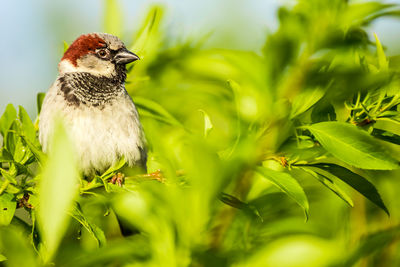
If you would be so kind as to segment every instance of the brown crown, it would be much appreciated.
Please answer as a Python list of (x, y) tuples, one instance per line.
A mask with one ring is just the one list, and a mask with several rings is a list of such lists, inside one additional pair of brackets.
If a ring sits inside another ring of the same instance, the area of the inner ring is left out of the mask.
[(82, 35), (75, 40), (67, 50), (61, 60), (69, 60), (76, 68), (77, 64), (77, 60), (83, 56), (87, 54), (94, 53), (96, 49), (100, 48), (105, 46), (106, 42), (96, 34), (84, 34), (86, 35)]

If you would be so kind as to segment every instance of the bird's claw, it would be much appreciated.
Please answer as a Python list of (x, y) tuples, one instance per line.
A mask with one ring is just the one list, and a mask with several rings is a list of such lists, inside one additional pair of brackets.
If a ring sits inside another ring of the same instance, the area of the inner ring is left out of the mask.
[(118, 173), (116, 174), (110, 179), (109, 183), (116, 184), (120, 187), (122, 187), (122, 185), (124, 181), (124, 175), (122, 173)]

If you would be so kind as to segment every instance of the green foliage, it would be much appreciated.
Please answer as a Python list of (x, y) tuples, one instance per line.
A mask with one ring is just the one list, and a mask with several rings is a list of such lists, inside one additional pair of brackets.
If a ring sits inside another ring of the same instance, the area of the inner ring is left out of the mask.
[(38, 263), (38, 257), (36, 257), (35, 253), (32, 249), (26, 237), (26, 233), (22, 233), (19, 229), (14, 226), (10, 226), (6, 228), (2, 227), (0, 229), (0, 249), (7, 257), (3, 256), (6, 266), (40, 266)]
[(269, 169), (262, 168), (258, 168), (258, 172), (261, 172), (262, 176), (269, 180), (277, 186), (284, 192), (294, 199), (299, 205), (303, 208), (307, 218), (308, 218), (309, 204), (306, 196), (302, 188), (299, 184), (297, 180), (295, 179), (289, 174), (282, 172)]
[[(365, 197), (375, 204), (383, 210), (389, 215), (389, 212), (382, 200), (380, 195), (374, 185), (368, 181), (368, 180), (346, 168), (333, 164), (326, 164), (316, 163), (318, 164), (308, 165), (308, 168), (315, 171), (318, 174), (328, 179), (334, 177), (343, 181), (352, 187)], [(342, 197), (344, 200), (353, 206), (350, 201), (347, 200), (347, 197)], [(338, 191), (337, 194), (341, 196)]]
[(395, 169), (399, 167), (399, 163), (388, 154), (382, 146), (382, 145), (375, 141), (373, 137), (372, 137), (364, 131), (357, 129), (358, 128), (347, 123), (335, 122), (323, 122), (311, 125), (306, 127), (310, 131), (326, 150), (339, 159), (348, 164), (356, 167), (365, 169), (390, 170)]
[(116, 36), (121, 37), (122, 27), (122, 16), (119, 5), (118, 6), (117, 0), (106, 0), (104, 9), (105, 9), (104, 28), (105, 32), (112, 34)]
[[(47, 156), (43, 153), (37, 138), (37, 126), (21, 106), (18, 111), (9, 104), (0, 119), (0, 130), (3, 140), (0, 157), (0, 262), (10, 266), (33, 266), (47, 264), (58, 266), (231, 266), (351, 266), (358, 263), (374, 266), (379, 260), (393, 267), (400, 264), (398, 223), (400, 216), (398, 210), (400, 122), (399, 65), (395, 57), (387, 57), (377, 35), (372, 40), (364, 28), (382, 16), (399, 16), (397, 6), (373, 2), (299, 0), (292, 8), (279, 8), (278, 14), (280, 25), (276, 32), (268, 35), (264, 47), (257, 51), (238, 51), (203, 47), (204, 37), (185, 42), (171, 40), (163, 26), (163, 9), (156, 6), (151, 8), (134, 38), (129, 48), (142, 59), (128, 67), (127, 89), (137, 106), (146, 135), (149, 148), (148, 170), (153, 171), (160, 169), (161, 173), (139, 175), (126, 172), (125, 181), (121, 187), (108, 182), (116, 173), (126, 171), (124, 158), (102, 174), (80, 179), (75, 166), (73, 147), (62, 124), (56, 126), (52, 149)], [(116, 1), (105, 1), (105, 31), (121, 36), (121, 8)], [(122, 236), (120, 227), (135, 233), (129, 237)], [(38, 94), (37, 103), (39, 114), (44, 94)], [(309, 220), (304, 223), (304, 212)]]
[(9, 225), (14, 215), (16, 208), (16, 202), (13, 194), (5, 193), (3, 193), (0, 197), (0, 225)]
[(43, 243), (40, 251), (45, 262), (48, 262), (56, 251), (63, 236), (67, 228), (69, 219), (68, 212), (70, 211), (79, 190), (79, 176), (74, 155), (73, 147), (68, 139), (67, 133), (60, 121), (55, 127), (53, 138), (50, 142), (51, 149), (49, 153), (49, 158), (46, 163), (41, 176), (38, 189), (37, 221)]

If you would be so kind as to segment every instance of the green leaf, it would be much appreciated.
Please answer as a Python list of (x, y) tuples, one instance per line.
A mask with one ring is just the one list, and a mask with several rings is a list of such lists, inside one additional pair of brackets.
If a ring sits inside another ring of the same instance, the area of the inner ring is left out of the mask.
[[(67, 52), (69, 45), (66, 41), (63, 41), (63, 51), (64, 53)], [(37, 95), (42, 94), (44, 93), (40, 93)]]
[(155, 102), (151, 100), (139, 97), (135, 97), (134, 102), (139, 111), (140, 115), (145, 117), (149, 117), (154, 119), (174, 126), (178, 126), (183, 127), (181, 123), (177, 120), (166, 110), (162, 106)]
[(335, 121), (336, 119), (336, 113), (334, 108), (333, 105), (332, 105), (328, 103), (320, 103), (322, 104), (317, 104), (313, 109), (311, 113), (311, 119), (313, 123), (321, 122), (326, 121)]
[(113, 174), (120, 169), (126, 164), (126, 161), (124, 157), (121, 157), (119, 161), (108, 169), (102, 174), (101, 179), (105, 179), (109, 178), (110, 175)]
[(360, 2), (352, 2), (348, 6), (347, 10), (345, 14), (345, 18), (347, 19), (348, 23), (363, 23), (365, 24), (375, 19), (385, 13), (385, 9), (387, 10), (388, 8), (393, 7), (393, 4), (388, 4), (371, 1)]
[(16, 164), (11, 163), (10, 166), (9, 170), (7, 172), (5, 169), (1, 168), (0, 169), (1, 174), (5, 179), (11, 183), (15, 184), (17, 183), (15, 178), (17, 175), (17, 169), (15, 165)]
[(25, 109), (21, 106), (19, 106), (19, 119), (21, 123), (21, 129), (24, 136), (28, 139), (33, 142), (36, 140), (36, 131), (34, 125), (31, 120), (28, 114)]
[(107, 245), (96, 250), (92, 250), (88, 251), (84, 254), (80, 254), (79, 256), (73, 255), (73, 257), (66, 258), (63, 263), (64, 266), (84, 267), (91, 266), (101, 266), (110, 265), (104, 263), (124, 262), (128, 262), (132, 265), (143, 266), (147, 265), (153, 254), (152, 246), (149, 243), (147, 235), (133, 235), (128, 238), (116, 240), (114, 242)]
[(33, 154), (35, 158), (39, 161), (39, 164), (42, 164), (46, 159), (46, 154), (43, 153), (40, 148), (39, 148), (34, 144), (30, 141), (23, 137), (22, 138), (22, 139)]
[(105, 0), (104, 5), (105, 3), (104, 14), (104, 31), (107, 33), (112, 34), (116, 36), (121, 37), (122, 23), (122, 13), (120, 9), (120, 7), (117, 0)]
[(374, 32), (374, 36), (376, 41), (377, 54), (378, 58), (379, 68), (381, 70), (387, 70), (389, 65), (388, 60), (387, 60), (382, 46), (376, 34)]
[(4, 256), (4, 255), (0, 253), (0, 262), (2, 262), (8, 259)]
[(390, 170), (399, 168), (399, 164), (397, 160), (393, 159), (378, 142), (364, 131), (360, 130), (355, 126), (347, 123), (335, 122), (323, 122), (304, 127), (309, 130), (327, 151), (337, 158), (348, 164), (359, 168), (381, 170)]
[(262, 223), (263, 219), (260, 214), (256, 207), (247, 203), (246, 203), (231, 195), (224, 193), (222, 193), (220, 197), (220, 200), (224, 203), (232, 207), (243, 210), (248, 213), (253, 215), (260, 219), (260, 220)]
[(17, 112), (13, 105), (12, 104), (8, 104), (3, 114), (0, 119), (0, 132), (5, 140), (6, 138), (7, 132), (11, 126), (13, 122), (17, 117)]
[(16, 136), (15, 143), (15, 147), (13, 155), (14, 161), (21, 164), (25, 164), (29, 159), (32, 155), (31, 151), (25, 147), (22, 137), (18, 136)]
[(324, 96), (325, 92), (325, 91), (320, 88), (317, 88), (313, 89), (309, 89), (302, 92), (298, 95), (296, 97), (293, 101), (292, 106), (290, 117), (292, 119), (300, 115), (309, 109), (315, 104)]
[(158, 46), (160, 35), (159, 30), (160, 22), (163, 15), (163, 11), (160, 7), (156, 6), (149, 11), (147, 16), (143, 25), (139, 31), (136, 37), (133, 45), (130, 50), (137, 54), (141, 58), (145, 57), (149, 53), (154, 52), (154, 47)]
[(84, 215), (79, 205), (76, 205), (73, 211), (72, 213), (71, 211), (71, 216), (79, 222), (93, 237), (97, 242), (99, 247), (102, 246), (106, 245), (106, 239), (103, 231), (96, 225), (88, 220)]
[(360, 244), (358, 246), (353, 252), (348, 254), (345, 261), (332, 266), (340, 267), (344, 266), (348, 267), (353, 266), (357, 266), (356, 263), (361, 259), (369, 256), (374, 254), (378, 251), (387, 251), (389, 246), (398, 240), (400, 236), (400, 227), (394, 227), (387, 229), (381, 231), (370, 234), (360, 240)]
[(12, 194), (15, 194), (13, 195), (21, 193), (21, 189), (16, 186), (12, 185), (13, 184), (8, 184), (7, 188), (6, 188), (5, 192)]
[(1, 263), (0, 266), (8, 266), (12, 267), (17, 266), (30, 266), (28, 267), (43, 266), (37, 263), (35, 255), (36, 254), (30, 245), (27, 237), (24, 233), (23, 229), (11, 225), (6, 227), (0, 227), (0, 250), (3, 255), (7, 258), (7, 261)]
[(1, 149), (0, 156), (0, 162), (12, 162), (13, 160), (12, 155), (5, 149)]
[(205, 111), (200, 109), (199, 111), (203, 114), (204, 118), (204, 136), (207, 137), (209, 133), (213, 128), (213, 125), (209, 116)]
[(10, 224), (11, 225), (17, 227), (23, 231), (23, 233), (30, 234), (31, 232), (32, 226), (30, 225), (26, 222), (20, 218), (16, 216), (14, 216)]
[(379, 139), (398, 145), (400, 145), (400, 136), (390, 132), (375, 128), (371, 133), (371, 135)]
[(315, 168), (307, 166), (308, 167), (302, 167), (301, 169), (306, 172), (310, 174), (314, 177), (325, 186), (334, 193), (347, 203), (347, 204), (353, 208), (354, 204), (352, 200), (338, 185), (334, 183), (335, 182), (322, 174), (323, 173), (318, 172), (318, 168)]
[(390, 68), (395, 69), (399, 69), (400, 67), (400, 55), (393, 55), (395, 56), (391, 56), (388, 58), (389, 66)]
[(306, 196), (303, 189), (300, 185), (297, 180), (293, 178), (290, 174), (283, 172), (276, 171), (265, 168), (260, 167), (256, 169), (262, 176), (270, 181), (284, 192), (299, 204), (303, 209), (305, 213), (307, 220), (308, 218), (309, 204)]
[[(39, 115), (42, 107), (42, 104), (46, 94), (44, 93), (38, 93), (37, 96), (37, 112)], [(64, 47), (65, 49), (65, 44), (66, 44), (64, 41)]]
[(317, 168), (326, 172), (323, 174), (327, 176), (330, 174), (345, 182), (346, 183), (384, 211), (389, 215), (390, 215), (388, 210), (375, 186), (369, 181), (365, 178), (341, 166), (333, 164), (323, 163), (319, 163), (317, 164), (313, 164), (310, 166), (314, 166), (313, 170), (317, 171), (317, 172), (321, 173), (321, 171), (316, 170)]
[(14, 215), (16, 208), (17, 204), (15, 198), (13, 194), (6, 193), (2, 193), (0, 196), (0, 226), (4, 226), (9, 225)]
[(45, 262), (49, 262), (55, 253), (64, 234), (67, 228), (69, 219), (68, 213), (73, 207), (74, 201), (79, 191), (79, 178), (73, 146), (68, 138), (67, 134), (63, 125), (60, 120), (55, 120), (56, 124), (54, 130), (54, 134), (49, 146), (50, 148), (48, 160), (45, 164), (38, 191), (39, 201), (37, 209), (38, 226), (43, 240), (43, 245), (40, 251)]
[(17, 134), (18, 130), (17, 121), (13, 121), (11, 124), (10, 128), (9, 126), (9, 130), (6, 134), (5, 138), (5, 147), (10, 154), (14, 157), (16, 144), (18, 140), (18, 138)]

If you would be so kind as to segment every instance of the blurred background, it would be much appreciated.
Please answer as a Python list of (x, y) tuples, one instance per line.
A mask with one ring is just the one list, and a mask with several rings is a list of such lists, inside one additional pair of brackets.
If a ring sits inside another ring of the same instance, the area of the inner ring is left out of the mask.
[[(117, 213), (124, 214), (150, 234), (154, 262), (181, 261), (182, 266), (192, 256), (199, 262), (213, 263), (217, 266), (228, 266), (228, 262), (243, 262), (239, 266), (284, 266), (326, 266), (325, 262), (348, 262), (350, 266), (360, 258), (367, 257), (375, 250), (384, 249), (369, 260), (370, 265), (364, 261), (358, 266), (392, 266), (388, 262), (400, 262), (400, 246), (389, 237), (395, 234), (400, 241), (398, 230), (374, 234), (379, 231), (398, 227), (400, 221), (399, 172), (365, 171), (365, 175), (376, 185), (391, 214), (391, 218), (348, 186), (342, 190), (354, 200), (354, 209), (308, 174), (286, 169), (270, 158), (262, 158), (267, 168), (292, 173), (304, 188), (310, 203), (309, 221), (305, 221), (303, 210), (291, 199), (257, 174), (249, 186), (243, 171), (259, 165), (258, 151), (270, 153), (293, 151), (296, 159), (297, 144), (292, 135), (300, 140), (294, 127), (327, 120), (347, 121), (350, 114), (343, 104), (357, 90), (375, 90), (377, 75), (375, 41), (372, 33), (376, 33), (389, 56), (400, 54), (400, 46), (396, 42), (400, 33), (400, 20), (395, 18), (379, 18), (366, 28), (370, 40), (365, 59), (371, 69), (367, 76), (356, 76), (353, 64), (351, 37), (344, 48), (335, 46), (335, 31), (325, 31), (331, 23), (348, 26), (349, 22), (339, 22), (329, 0), (300, 1), (306, 18), (317, 22), (301, 25), (296, 14), (286, 13), (288, 19), (282, 32), (271, 36), (265, 47), (266, 37), (278, 28), (278, 7), (292, 5), (297, 1), (281, 0), (225, 0), (181, 1), (119, 0), (119, 7), (124, 17), (120, 36), (129, 48), (136, 47), (132, 43), (146, 18), (151, 6), (156, 3), (165, 7), (162, 23), (155, 23), (153, 36), (149, 39), (163, 42), (148, 49), (154, 56), (148, 55), (130, 70), (126, 89), (135, 97), (150, 146), (149, 170), (163, 169), (173, 185), (166, 190), (157, 184), (142, 183), (139, 189), (140, 197), (113, 198)], [(0, 31), (2, 35), (0, 46), (0, 110), (4, 110), (7, 103), (24, 106), (33, 119), (36, 115), (36, 94), (47, 90), (57, 75), (57, 65), (63, 53), (64, 41), (69, 44), (83, 33), (104, 31), (105, 1), (61, 1), (4, 1), (0, 14)], [(294, 43), (310, 45), (310, 51), (322, 52), (318, 64), (334, 58), (340, 62), (327, 77), (338, 82), (333, 86), (311, 78), (321, 76), (306, 64), (316, 59), (315, 55), (303, 58), (289, 52), (303, 48), (284, 44), (292, 38)], [(310, 97), (308, 89), (314, 83), (323, 85), (328, 101), (340, 102), (334, 118), (313, 118), (313, 114), (331, 114), (321, 100), (311, 111), (309, 106), (302, 110)], [(85, 231), (80, 244), (61, 251), (57, 261), (80, 260), (71, 256), (91, 254), (94, 259), (101, 254)], [(113, 238), (113, 229), (104, 222), (103, 199), (95, 198), (82, 204), (83, 210)], [(232, 206), (245, 204), (237, 200), (242, 199), (251, 203), (240, 212), (225, 206), (215, 197), (221, 192), (230, 192), (239, 199), (224, 199)], [(313, 159), (322, 151), (309, 137), (300, 142), (318, 149), (305, 155)], [(176, 171), (187, 170), (187, 181), (191, 182), (192, 190), (188, 190)], [(310, 84), (299, 84), (298, 69), (310, 75)], [(354, 16), (372, 13), (367, 7)], [(271, 131), (264, 131), (264, 122), (271, 123)], [(400, 148), (393, 146), (394, 155), (398, 158)], [(357, 62), (355, 70), (359, 71), (364, 63)], [(292, 66), (294, 71), (286, 71), (285, 64)], [(293, 108), (285, 101), (292, 97)], [(400, 136), (398, 124), (394, 132)], [(206, 249), (217, 248), (218, 253)], [(257, 139), (259, 133), (266, 138)]]
[[(0, 110), (4, 110), (7, 103), (24, 106), (32, 117), (36, 117), (36, 93), (47, 91), (57, 74), (57, 65), (63, 53), (63, 41), (70, 43), (81, 34), (86, 33), (103, 31), (104, 2), (95, 0), (81, 1), (77, 0), (63, 1), (39, 0), (37, 1), (3, 1), (0, 13), (0, 33), (2, 37), (0, 43), (0, 53), (2, 61), (0, 63)], [(187, 40), (194, 36), (203, 35), (208, 37), (205, 46), (215, 48), (228, 48), (232, 49), (260, 51), (265, 40), (266, 34), (275, 30), (277, 26), (276, 10), (280, 5), (291, 5), (295, 1), (285, 0), (217, 0), (190, 1), (170, 0), (158, 1), (150, 0), (120, 0), (124, 16), (123, 37), (128, 44), (150, 6), (157, 2), (166, 8), (164, 24), (168, 35), (174, 40)], [(388, 56), (400, 52), (400, 46), (396, 43), (396, 39), (400, 34), (400, 20), (384, 18), (377, 21), (367, 30), (377, 33), (382, 43), (386, 46)], [(386, 1), (400, 4), (400, 0)]]

